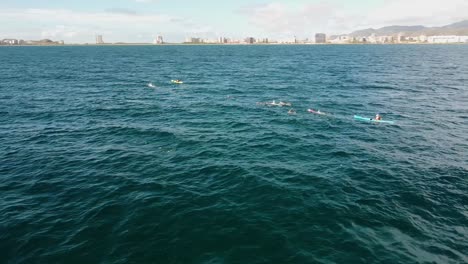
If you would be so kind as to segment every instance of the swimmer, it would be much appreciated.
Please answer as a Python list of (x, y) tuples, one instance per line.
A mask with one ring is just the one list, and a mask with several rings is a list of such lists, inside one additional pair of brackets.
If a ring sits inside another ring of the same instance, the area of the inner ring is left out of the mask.
[(274, 106), (278, 105), (274, 99), (272, 102), (269, 102), (265, 104), (269, 106)]

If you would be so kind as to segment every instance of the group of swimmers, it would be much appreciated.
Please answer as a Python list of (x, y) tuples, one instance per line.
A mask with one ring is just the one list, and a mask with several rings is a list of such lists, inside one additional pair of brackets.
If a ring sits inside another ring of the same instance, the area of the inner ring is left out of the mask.
[[(287, 102), (282, 102), (281, 100), (278, 104), (274, 99), (272, 102), (260, 102), (256, 104), (271, 106), (277, 106), (281, 107), (286, 106), (292, 106), (292, 104)], [(310, 113), (322, 115), (327, 115), (326, 113), (322, 112), (319, 110), (308, 109), (309, 114)], [(288, 114), (290, 115), (294, 115), (297, 114), (296, 110), (292, 108), (288, 110)], [(382, 118), (380, 114), (376, 114), (375, 118), (373, 119), (378, 121), (382, 120)]]
[[(282, 107), (287, 106), (291, 107), (293, 105), (289, 102), (287, 102), (279, 101), (278, 103), (274, 100), (271, 102), (259, 102), (256, 104), (262, 105), (273, 106), (277, 106)], [(316, 111), (308, 108), (308, 112), (321, 115), (327, 115), (319, 110)], [(295, 111), (292, 107), (288, 112), (289, 115), (293, 115), (297, 114), (296, 109)], [(379, 115), (381, 114), (376, 114), (374, 120), (380, 121), (383, 118)], [(174, 80), (171, 80), (172, 83), (179, 83), (177, 84), (183, 83), (183, 81), (178, 79)], [(148, 85), (149, 87), (154, 88), (156, 87), (151, 81)], [(234, 97), (228, 96), (228, 98), (232, 98)]]
[[(177, 80), (171, 80), (171, 83), (176, 84), (183, 84), (183, 81), (179, 79), (175, 79)], [(152, 82), (150, 82), (146, 85), (151, 88), (156, 88), (156, 84), (155, 86)]]
[(277, 106), (281, 107), (286, 106), (292, 106), (292, 104), (288, 102), (283, 102), (281, 101), (277, 103), (274, 99), (272, 102), (262, 102), (264, 103), (260, 102), (256, 104), (258, 104), (270, 106)]

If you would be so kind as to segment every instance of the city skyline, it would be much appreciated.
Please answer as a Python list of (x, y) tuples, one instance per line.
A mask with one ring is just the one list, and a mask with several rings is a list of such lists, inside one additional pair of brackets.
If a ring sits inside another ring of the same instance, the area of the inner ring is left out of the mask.
[(439, 26), (466, 19), (468, 12), (468, 1), (460, 0), (407, 0), (358, 0), (308, 1), (304, 0), (286, 1), (229, 1), (221, 4), (215, 1), (206, 0), (195, 3), (185, 3), (181, 1), (151, 0), (91, 1), (87, 0), (62, 2), (58, 1), (45, 1), (19, 0), (12, 3), (0, 3), (0, 38), (43, 39), (47, 38), (52, 39), (63, 40), (68, 43), (93, 43), (96, 35), (104, 35), (107, 42), (150, 42), (158, 36), (164, 36), (164, 42), (182, 42), (188, 37), (198, 37), (206, 39), (216, 39), (220, 37), (228, 37), (243, 39), (248, 36), (274, 39), (284, 41), (296, 36), (301, 39), (311, 38), (320, 31), (329, 34), (346, 34), (357, 29), (395, 25), (418, 25)]
[[(183, 42), (168, 42), (164, 40), (164, 36), (159, 35), (152, 40), (152, 42), (142, 41), (124, 42), (120, 41), (116, 42), (106, 42), (103, 35), (95, 34), (95, 43), (81, 43), (87, 45), (91, 44), (100, 45), (107, 45), (111, 44), (120, 45), (133, 44), (140, 45), (183, 44), (439, 44), (462, 43), (468, 43), (468, 19), (440, 27), (412, 26), (389, 26), (376, 29), (372, 28), (356, 30), (348, 34), (334, 35), (328, 35), (325, 33), (316, 33), (313, 38), (299, 38), (295, 36), (286, 40), (278, 40), (270, 38), (259, 38), (254, 36), (250, 36), (243, 39), (238, 39), (227, 36), (221, 36), (214, 38), (187, 37)], [(0, 45), (64, 45), (66, 41), (62, 40), (54, 41), (49, 39), (33, 40), (28, 40), (13, 38), (7, 38), (5, 39), (0, 39)], [(80, 45), (77, 43), (67, 43), (65, 44)]]

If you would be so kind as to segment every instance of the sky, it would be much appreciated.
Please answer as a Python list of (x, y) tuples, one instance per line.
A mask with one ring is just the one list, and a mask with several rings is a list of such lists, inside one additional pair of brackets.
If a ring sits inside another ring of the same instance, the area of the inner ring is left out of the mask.
[(343, 34), (370, 27), (376, 28), (393, 25), (415, 25), (440, 26), (468, 19), (468, 0), (291, 0), (137, 0), (0, 0), (0, 38), (15, 38), (28, 40), (48, 38), (54, 40), (63, 40), (67, 43), (94, 43), (96, 34), (103, 35), (105, 42), (151, 42), (158, 35), (162, 35), (167, 42), (181, 42), (188, 37), (198, 37), (215, 39), (219, 37), (227, 37), (241, 39), (249, 36), (281, 40), (313, 38), (315, 33), (320, 32), (331, 34)]

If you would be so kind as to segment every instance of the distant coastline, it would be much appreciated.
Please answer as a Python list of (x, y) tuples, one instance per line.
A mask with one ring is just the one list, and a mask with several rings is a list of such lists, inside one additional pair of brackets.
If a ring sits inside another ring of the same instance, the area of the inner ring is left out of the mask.
[(229, 44), (213, 43), (205, 43), (201, 44), (193, 43), (174, 43), (154, 44), (150, 43), (142, 44), (131, 43), (111, 44), (84, 44), (74, 43), (76, 44), (47, 45), (41, 44), (19, 45), (0, 45), (0, 49), (2, 47), (67, 47), (80, 46), (78, 47), (87, 46), (91, 47), (122, 46), (150, 46), (154, 47), (171, 46), (351, 46), (355, 45), (364, 46), (374, 46), (391, 45), (395, 46), (402, 45), (468, 45), (468, 43), (374, 43), (319, 43), (271, 43), (267, 44), (263, 43), (246, 44), (242, 43)]
[(178, 45), (281, 45), (348, 45), (357, 44), (378, 45), (387, 44), (391, 45), (412, 44), (468, 44), (468, 20), (466, 20), (441, 27), (409, 26), (390, 26), (377, 29), (372, 28), (351, 32), (353, 33), (338, 35), (328, 35), (324, 33), (316, 33), (314, 38), (299, 39), (295, 36), (287, 40), (280, 41), (267, 38), (258, 38), (250, 36), (244, 39), (240, 39), (230, 38), (222, 36), (215, 39), (208, 39), (197, 37), (187, 37), (184, 42), (175, 43), (171, 42), (165, 42), (162, 35), (157, 36), (152, 42), (133, 43), (117, 42), (110, 43), (104, 42), (104, 35), (96, 35), (94, 43), (65, 43), (63, 40), (55, 41), (49, 39), (35, 40), (7, 39), (0, 40), (0, 46), (145, 46)]

